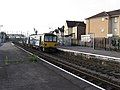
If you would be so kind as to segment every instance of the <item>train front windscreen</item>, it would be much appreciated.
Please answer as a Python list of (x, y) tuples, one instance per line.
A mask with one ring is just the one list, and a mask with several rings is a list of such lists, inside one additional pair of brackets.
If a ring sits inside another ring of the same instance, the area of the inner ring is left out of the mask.
[(57, 36), (53, 35), (49, 35), (48, 37), (47, 34), (44, 38), (46, 38), (43, 40), (50, 42), (57, 42)]

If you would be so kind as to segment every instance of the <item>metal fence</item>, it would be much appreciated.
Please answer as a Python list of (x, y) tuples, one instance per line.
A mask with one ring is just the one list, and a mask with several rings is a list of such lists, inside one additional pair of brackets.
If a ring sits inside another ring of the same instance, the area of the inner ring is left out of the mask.
[[(114, 50), (114, 51), (120, 51), (120, 37), (110, 37), (110, 38), (94, 38), (94, 42), (93, 42), (93, 39), (92, 38), (90, 42), (82, 42), (80, 43), (81, 46), (85, 46), (85, 47), (93, 47), (93, 45), (94, 45), (94, 49), (105, 49), (105, 50)], [(94, 43), (94, 44), (93, 43)]]

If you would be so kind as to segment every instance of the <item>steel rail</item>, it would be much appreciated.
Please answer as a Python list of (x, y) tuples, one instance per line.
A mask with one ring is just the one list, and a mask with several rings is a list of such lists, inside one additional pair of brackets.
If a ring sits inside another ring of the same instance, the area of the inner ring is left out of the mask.
[[(96, 78), (98, 82), (98, 80), (103, 82), (101, 83), (103, 84), (107, 84), (108, 85), (109, 83), (109, 87), (110, 86), (116, 90), (119, 90), (120, 86), (115, 84), (103, 79), (97, 77), (90, 74), (89, 75), (89, 71), (88, 73), (82, 70), (81, 68), (81, 71), (79, 67), (79, 69), (77, 68), (72, 64), (67, 62), (67, 63), (62, 60), (60, 60), (57, 58), (50, 55), (46, 53), (38, 52), (37, 50), (33, 49), (32, 50), (28, 50), (31, 52), (41, 57), (41, 58), (45, 59), (50, 62), (65, 69), (66, 69), (71, 72), (72, 70), (72, 73), (79, 74), (81, 73), (82, 74), (86, 75), (87, 78), (88, 76), (92, 78), (93, 82), (96, 81)], [(25, 46), (24, 49), (26, 49)], [(93, 79), (94, 77), (94, 81)]]

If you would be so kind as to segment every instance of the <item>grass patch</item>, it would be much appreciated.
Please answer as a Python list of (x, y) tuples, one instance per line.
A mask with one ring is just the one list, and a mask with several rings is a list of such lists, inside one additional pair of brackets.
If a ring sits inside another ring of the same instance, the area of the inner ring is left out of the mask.
[(34, 63), (38, 61), (37, 57), (34, 53), (33, 56), (32, 54), (29, 60), (29, 61)]

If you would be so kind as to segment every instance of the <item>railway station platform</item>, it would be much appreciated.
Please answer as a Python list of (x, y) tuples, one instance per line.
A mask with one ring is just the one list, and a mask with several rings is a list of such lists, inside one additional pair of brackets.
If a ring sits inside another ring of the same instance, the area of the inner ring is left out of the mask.
[(59, 46), (58, 49), (65, 51), (75, 52), (78, 53), (82, 53), (83, 54), (95, 56), (106, 59), (112, 59), (117, 61), (120, 62), (120, 52), (112, 51), (98, 50), (88, 47), (74, 46)]
[(6, 42), (8, 43), (4, 43), (1, 47), (0, 45), (0, 90), (100, 90), (104, 89), (91, 83), (85, 80), (70, 73), (44, 60), (39, 58), (39, 62), (34, 63), (29, 60), (30, 58), (31, 60), (31, 55), (23, 50), (17, 47), (13, 44), (10, 42)]

